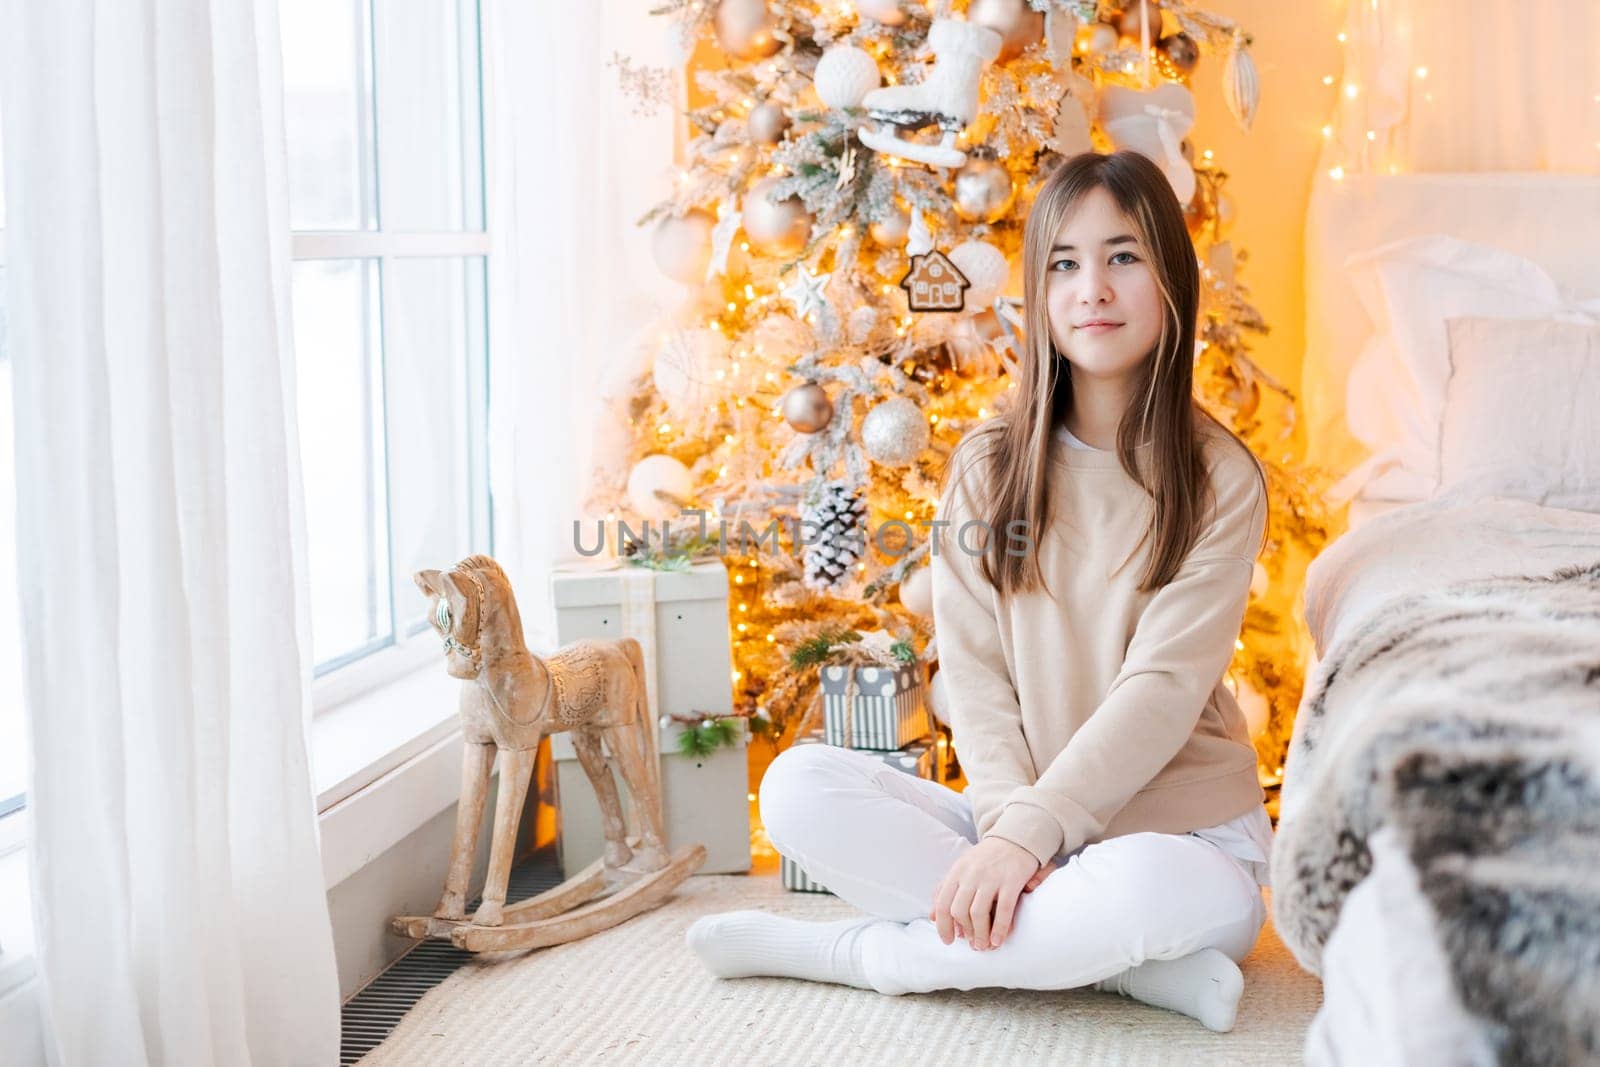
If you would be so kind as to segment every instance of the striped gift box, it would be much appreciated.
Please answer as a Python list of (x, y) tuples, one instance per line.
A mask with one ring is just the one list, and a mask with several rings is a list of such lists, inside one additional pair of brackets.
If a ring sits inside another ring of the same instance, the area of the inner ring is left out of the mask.
[(788, 890), (801, 892), (824, 893), (830, 892), (827, 888), (816, 882), (796, 863), (788, 857), (780, 854), (780, 871), (783, 887)]
[[(899, 749), (929, 734), (932, 724), (926, 708), (925, 664), (917, 663), (895, 667), (826, 665), (822, 667), (820, 680), (824, 704), (824, 741), (844, 747), (884, 751)], [(854, 672), (854, 699), (848, 704)]]

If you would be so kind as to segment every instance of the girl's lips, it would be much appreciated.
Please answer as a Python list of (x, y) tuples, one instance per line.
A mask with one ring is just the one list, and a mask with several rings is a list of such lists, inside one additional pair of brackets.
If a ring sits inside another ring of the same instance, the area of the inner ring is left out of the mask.
[(1079, 331), (1094, 334), (1099, 334), (1109, 332), (1123, 325), (1119, 323), (1096, 323), (1078, 327)]

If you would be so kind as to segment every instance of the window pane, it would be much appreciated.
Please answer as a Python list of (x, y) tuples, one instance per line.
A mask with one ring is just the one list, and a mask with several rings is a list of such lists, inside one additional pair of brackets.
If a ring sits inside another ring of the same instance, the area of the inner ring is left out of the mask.
[(369, 33), (366, 0), (279, 0), (284, 72), (285, 117), (292, 228), (299, 230), (354, 230), (374, 227)]
[(6, 278), (4, 266), (0, 263), (0, 818), (16, 808), (26, 787), (27, 751), (23, 703), (23, 687), (20, 647), (20, 605), (16, 573), (15, 470), (12, 383), (12, 366), (7, 349), (5, 309)]
[(400, 633), (409, 633), (424, 622), (428, 605), (411, 580), (414, 571), (425, 568), (447, 569), (459, 559), (486, 545), (474, 540), (474, 490), (481, 486), (480, 453), (470, 442), (484, 440), (482, 379), (478, 369), (484, 365), (483, 337), (482, 258), (394, 259), (384, 265), (385, 319), (385, 381), (389, 435), (390, 508), (394, 570), (394, 600)]
[(373, 0), (379, 200), (381, 227), (388, 232), (478, 230), (482, 228), (481, 135), (476, 2), (468, 0)]
[(392, 635), (383, 465), (384, 443), (377, 324), (380, 304), (377, 263), (368, 259), (296, 262), (294, 274), (294, 325), (297, 371), (298, 416), (308, 522), (314, 649), (319, 670)]

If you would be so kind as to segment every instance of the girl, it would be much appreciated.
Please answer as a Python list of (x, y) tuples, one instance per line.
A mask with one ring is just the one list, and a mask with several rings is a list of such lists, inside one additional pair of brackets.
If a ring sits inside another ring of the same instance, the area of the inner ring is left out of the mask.
[(987, 986), (1054, 990), (1088, 985), (1189, 1014), (1216, 1032), (1231, 1029), (1243, 983), (1239, 968), (1264, 924), (1270, 829), (1244, 716), (1222, 680), (1233, 654), (1268, 510), (1263, 473), (1248, 449), (1193, 401), (1192, 370), (1199, 288), (1197, 262), (1179, 203), (1161, 171), (1141, 154), (1082, 154), (1062, 164), (1041, 186), (1026, 222), (1024, 241), (1026, 344), (1012, 407), (966, 434), (951, 457), (930, 544), (935, 626), (956, 748), (969, 783), (963, 794), (887, 767), (868, 753), (821, 745), (793, 746), (773, 761), (759, 788), (763, 821), (776, 848), (870, 917), (816, 924), (748, 910), (704, 917), (687, 930), (688, 944), (716, 976), (779, 975), (842, 983), (889, 994)]

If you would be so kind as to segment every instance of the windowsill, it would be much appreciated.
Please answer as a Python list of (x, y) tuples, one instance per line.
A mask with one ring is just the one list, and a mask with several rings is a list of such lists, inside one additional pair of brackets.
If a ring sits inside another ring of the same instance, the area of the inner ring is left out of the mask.
[[(7, 1032), (8, 1027), (37, 1027), (37, 1018), (26, 988), (35, 978), (34, 943), (27, 849), (19, 847), (0, 853), (0, 1032)], [(18, 1040), (20, 1048), (34, 1047), (34, 1041), (19, 1031), (7, 1035)], [(20, 823), (27, 819), (26, 812), (7, 817), (6, 823)]]
[(312, 764), (318, 811), (323, 814), (458, 731), (457, 713), (461, 681), (446, 674), (435, 654), (426, 665), (315, 715), (311, 730)]

